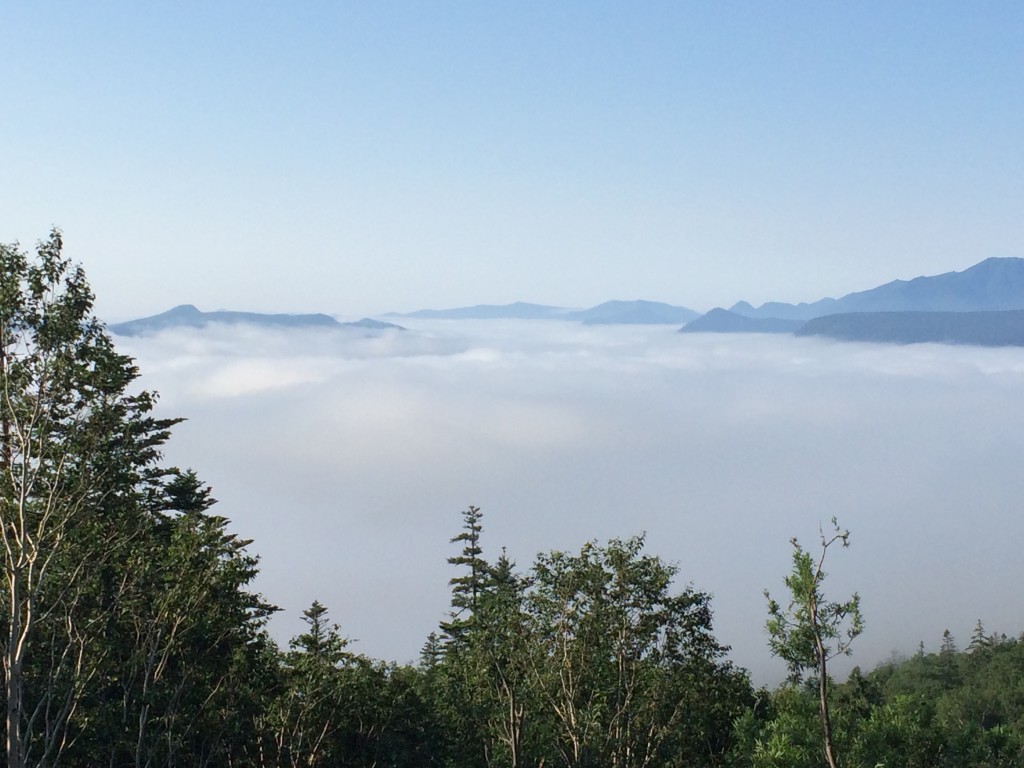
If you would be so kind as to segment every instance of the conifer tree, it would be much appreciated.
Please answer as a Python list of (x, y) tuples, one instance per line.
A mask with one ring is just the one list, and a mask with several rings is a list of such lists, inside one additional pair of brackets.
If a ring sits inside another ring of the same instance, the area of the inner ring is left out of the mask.
[(991, 648), (994, 644), (994, 640), (986, 634), (982, 621), (978, 619), (972, 634), (971, 640), (966, 650), (972, 654), (983, 653)]
[(448, 621), (441, 622), (442, 646), (441, 664), (430, 677), (431, 695), (447, 732), (446, 746), (451, 762), (469, 768), (487, 763), (485, 728), (488, 704), (480, 684), (479, 658), (473, 653), (473, 639), (478, 627), (478, 614), (482, 597), (487, 588), (490, 567), (481, 555), (482, 513), (478, 507), (470, 506), (462, 513), (463, 523), (461, 532), (450, 539), (450, 543), (462, 545), (459, 554), (448, 558), (448, 563), (461, 569), (460, 574), (450, 579), (451, 609)]
[(451, 590), (451, 607), (450, 620), (441, 624), (441, 628), (448, 640), (457, 642), (463, 639), (467, 631), (471, 629), (474, 615), (478, 609), (481, 596), (485, 588), (489, 565), (482, 557), (481, 539), (483, 514), (478, 507), (470, 506), (463, 512), (463, 530), (451, 539), (450, 543), (463, 545), (460, 554), (448, 558), (447, 563), (464, 569), (462, 575), (451, 578), (449, 582)]
[(955, 656), (957, 649), (955, 639), (948, 628), (944, 630), (940, 647), (940, 655), (947, 657)]

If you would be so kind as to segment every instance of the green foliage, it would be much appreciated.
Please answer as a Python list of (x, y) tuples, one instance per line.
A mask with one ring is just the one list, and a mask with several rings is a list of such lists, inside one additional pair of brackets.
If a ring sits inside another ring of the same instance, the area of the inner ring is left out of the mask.
[(765, 591), (768, 602), (769, 618), (766, 624), (771, 652), (786, 661), (792, 680), (798, 683), (808, 671), (817, 675), (822, 674), (828, 661), (840, 655), (849, 655), (852, 641), (863, 631), (863, 620), (860, 610), (859, 596), (855, 594), (843, 603), (825, 600), (822, 588), (826, 575), (823, 566), (827, 550), (831, 545), (838, 542), (845, 548), (849, 545), (849, 531), (840, 531), (833, 517), (834, 532), (829, 539), (822, 533), (821, 555), (816, 559), (800, 545), (795, 538), (790, 541), (793, 547), (793, 569), (784, 580), (790, 596), (786, 610)]
[(256, 559), (245, 552), (248, 543), (226, 532), (227, 521), (207, 513), (213, 501), (193, 473), (160, 467), (160, 449), (177, 420), (154, 418), (152, 393), (128, 391), (138, 373), (131, 359), (116, 352), (102, 325), (91, 314), (93, 298), (83, 271), (63, 257), (61, 233), (54, 231), (31, 259), (15, 245), (0, 245), (0, 509), (7, 602), (0, 621), (4, 635), (7, 766), (54, 763), (135, 765), (214, 764), (249, 737), (236, 714), (253, 701), (251, 666), (267, 641), (261, 627), (272, 609), (244, 588), (256, 574)]
[(839, 542), (845, 549), (849, 544), (849, 531), (841, 530), (833, 516), (833, 531), (828, 537), (822, 530), (820, 553), (816, 560), (794, 539), (790, 540), (793, 547), (793, 569), (784, 581), (791, 595), (786, 610), (765, 591), (768, 602), (769, 619), (766, 624), (771, 652), (787, 662), (792, 683), (799, 683), (809, 669), (818, 690), (818, 705), (823, 753), (826, 763), (832, 768), (837, 767), (836, 744), (831, 714), (828, 662), (837, 656), (849, 654), (851, 642), (864, 630), (857, 593), (847, 601), (840, 603), (825, 600), (822, 587), (826, 574), (823, 568), (829, 547)]
[(484, 590), (489, 566), (482, 556), (481, 540), (482, 526), (482, 514), (478, 507), (470, 506), (463, 512), (463, 530), (451, 539), (449, 543), (459, 543), (463, 545), (460, 554), (448, 558), (448, 563), (465, 569), (464, 573), (452, 578), (449, 582), (452, 594), (451, 601), (452, 609), (449, 621), (442, 623), (441, 629), (448, 641), (458, 642), (470, 628)]
[[(745, 674), (721, 660), (727, 649), (716, 641), (711, 632), (710, 595), (687, 588), (677, 594), (670, 590), (678, 569), (642, 552), (645, 539), (638, 537), (623, 541), (613, 540), (603, 547), (590, 542), (574, 557), (555, 553), (539, 558), (534, 570), (538, 586), (533, 599), (540, 627), (553, 626), (554, 632), (540, 634), (546, 650), (548, 697), (558, 702), (564, 753), (574, 748), (576, 757), (601, 756), (615, 766), (680, 763), (695, 765), (715, 762), (728, 747), (729, 722), (746, 706), (751, 692)], [(573, 726), (581, 722), (596, 726), (589, 732)]]
[(757, 718), (753, 712), (748, 713), (737, 720), (737, 751), (747, 759), (751, 768), (818, 768), (821, 764), (820, 732), (816, 700), (808, 691), (792, 685), (787, 685), (769, 695), (766, 704), (767, 711), (762, 718)]
[(721, 659), (726, 650), (711, 635), (710, 596), (688, 588), (677, 594), (670, 591), (676, 568), (642, 552), (645, 539), (637, 537), (626, 540), (611, 540), (606, 546), (588, 542), (577, 555), (554, 552), (539, 557), (533, 569), (534, 586), (529, 596), (530, 613), (540, 649), (537, 684), (556, 717), (557, 743), (563, 761), (569, 765), (584, 765), (594, 761), (620, 766), (679, 761), (695, 764), (711, 761), (727, 746), (729, 725), (750, 693), (745, 677)]
[[(79, 666), (81, 694), (68, 725), (62, 759), (72, 764), (170, 765), (198, 757), (213, 765), (252, 742), (251, 718), (261, 696), (254, 682), (268, 672), (264, 661), (269, 643), (262, 626), (272, 609), (245, 588), (256, 574), (256, 559), (245, 551), (248, 543), (227, 532), (227, 520), (207, 513), (212, 501), (193, 473), (172, 471), (146, 497), (148, 505), (104, 517), (105, 524), (121, 526), (122, 540), (106, 536), (106, 542), (119, 542), (113, 558), (81, 572), (76, 581), (77, 603), (73, 620), (96, 631), (82, 637), (82, 651), (89, 664)], [(47, 660), (62, 646), (58, 635), (52, 632), (35, 646)], [(49, 662), (38, 665), (41, 676)]]
[[(920, 653), (906, 660), (887, 662), (865, 676), (855, 669), (846, 682), (834, 688), (836, 738), (848, 766), (906, 766), (910, 768), (992, 768), (1024, 765), (1024, 646), (1017, 640), (993, 640), (988, 653), (952, 651), (948, 631), (939, 653)], [(814, 727), (814, 695), (810, 688), (789, 685), (770, 695), (765, 713), (749, 713), (737, 721), (735, 758), (742, 765), (821, 765), (820, 750), (812, 750)]]
[(3, 660), (7, 765), (16, 768), (32, 762), (53, 762), (71, 745), (81, 703), (101, 671), (108, 648), (102, 635), (117, 619), (118, 599), (128, 575), (119, 562), (130, 551), (138, 532), (146, 529), (147, 503), (161, 492), (163, 472), (157, 468), (158, 451), (174, 421), (152, 417), (154, 395), (128, 392), (138, 372), (130, 359), (118, 354), (92, 310), (93, 297), (81, 267), (73, 267), (62, 253), (62, 236), (55, 229), (31, 258), (16, 245), (0, 245), (0, 547), (6, 599), (0, 622), (5, 638)]
[(925, 699), (901, 695), (893, 698), (872, 708), (860, 722), (851, 755), (854, 765), (889, 766), (899, 766), (903, 768), (926, 768), (937, 765), (942, 753), (942, 747), (934, 721), (934, 710)]
[(472, 617), (461, 625), (461, 633), (439, 650), (436, 640), (425, 649), (423, 671), (429, 683), (430, 699), (445, 734), (442, 762), (455, 766), (516, 766), (561, 764), (572, 766), (711, 765), (721, 760), (731, 745), (733, 720), (750, 704), (750, 686), (745, 674), (722, 659), (726, 649), (711, 635), (710, 596), (688, 588), (677, 594), (671, 588), (677, 569), (643, 552), (644, 538), (585, 544), (578, 554), (554, 552), (539, 556), (528, 575), (521, 575), (504, 552), (492, 567), (479, 556), (480, 512), (471, 508), (466, 540), (478, 551), (452, 564), (479, 568)]
[(886, 689), (894, 695), (917, 696), (928, 703), (946, 765), (1019, 765), (1024, 756), (1024, 646), (1017, 640), (986, 643), (985, 647), (959, 653), (939, 652), (908, 662), (893, 670), (886, 681)]

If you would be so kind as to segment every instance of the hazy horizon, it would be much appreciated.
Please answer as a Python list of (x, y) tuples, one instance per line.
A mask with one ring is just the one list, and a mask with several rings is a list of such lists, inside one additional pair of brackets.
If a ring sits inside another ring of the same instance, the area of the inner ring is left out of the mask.
[[(327, 314), (342, 322), (356, 321), (364, 317), (387, 318), (403, 318), (421, 311), (444, 311), (473, 308), (483, 306), (512, 306), (523, 303), (569, 310), (584, 310), (614, 301), (652, 301), (644, 296), (629, 297), (613, 296), (587, 306), (574, 306), (564, 303), (557, 303), (545, 305), (525, 299), (518, 299), (497, 305), (481, 302), (474, 302), (466, 305), (450, 306), (422, 303), (414, 309), (403, 310), (389, 309), (359, 314), (331, 312), (321, 308), (309, 307), (299, 310), (265, 314), (287, 314), (292, 315), (315, 314)], [(137, 316), (104, 318), (108, 325), (160, 315), (179, 306), (196, 305), (186, 302), (154, 309)], [(215, 312), (224, 311), (261, 313), (244, 303), (234, 306), (201, 306), (196, 308), (203, 312)], [(895, 281), (908, 281), (921, 277), (933, 277), (941, 274), (928, 272), (922, 275), (892, 277), (862, 290), (870, 290)], [(839, 299), (853, 292), (825, 295), (794, 302), (792, 304), (813, 303), (823, 299)], [(962, 272), (981, 263), (977, 262), (952, 271)], [(700, 308), (684, 307), (701, 313), (708, 311), (714, 307)], [(775, 299), (768, 299), (753, 306), (759, 308), (762, 304), (782, 301)], [(742, 300), (738, 300), (719, 306), (727, 309)], [(664, 323), (679, 326), (685, 323)], [(672, 306), (685, 306), (678, 303)]]

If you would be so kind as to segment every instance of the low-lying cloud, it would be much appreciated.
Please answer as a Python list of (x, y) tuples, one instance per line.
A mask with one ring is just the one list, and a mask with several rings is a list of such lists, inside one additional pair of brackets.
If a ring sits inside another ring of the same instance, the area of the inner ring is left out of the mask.
[(285, 610), (271, 626), (282, 642), (299, 631), (301, 610), (318, 598), (360, 650), (375, 657), (411, 661), (449, 607), (447, 584), (461, 510), (472, 503), (483, 508), (485, 551), (493, 558), (504, 545), (524, 570), (542, 549), (576, 549), (587, 539), (648, 533), (648, 550), (679, 565), (681, 582), (713, 593), (717, 635), (760, 682), (775, 682), (784, 668), (766, 652), (764, 587), (782, 597), (793, 535), (811, 547), (833, 514), (852, 532), (851, 549), (830, 555), (826, 592), (839, 598), (860, 590), (867, 624), (852, 661), (870, 667), (894, 651), (910, 655), (921, 641), (934, 651), (947, 627), (964, 646), (979, 617), (989, 630), (1017, 634), (1024, 628), (1009, 588), (1023, 578), (1020, 451), (1024, 424), (1024, 351), (935, 345), (887, 346), (768, 336), (676, 334), (671, 327), (591, 327), (545, 321), (409, 322), (409, 331), (379, 334), (216, 328), (118, 340), (122, 349), (138, 358), (144, 387), (160, 390), (163, 413), (188, 417), (167, 447), (168, 461), (193, 467), (213, 486), (219, 509), (262, 557), (258, 589)]

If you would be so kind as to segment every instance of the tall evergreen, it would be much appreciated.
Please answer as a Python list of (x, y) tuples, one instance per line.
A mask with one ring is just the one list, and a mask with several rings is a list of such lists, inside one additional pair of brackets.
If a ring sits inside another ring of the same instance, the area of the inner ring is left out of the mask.
[(478, 507), (470, 506), (462, 513), (463, 523), (461, 532), (450, 539), (450, 543), (463, 545), (460, 553), (447, 559), (448, 564), (464, 569), (461, 574), (450, 579), (449, 584), (451, 592), (451, 610), (449, 620), (441, 623), (441, 629), (449, 641), (460, 641), (471, 627), (487, 582), (489, 565), (482, 557), (481, 535), (483, 514)]
[(992, 637), (986, 634), (982, 621), (978, 619), (974, 628), (970, 642), (967, 647), (968, 653), (975, 654), (983, 653), (991, 649), (995, 642)]
[(460, 569), (460, 573), (449, 580), (451, 595), (451, 608), (448, 619), (440, 624), (442, 639), (442, 662), (430, 676), (430, 698), (445, 732), (444, 751), (448, 762), (466, 768), (487, 765), (485, 726), (487, 702), (481, 693), (479, 673), (479, 658), (473, 651), (473, 640), (478, 630), (479, 611), (482, 598), (488, 587), (489, 565), (481, 555), (482, 513), (478, 507), (470, 506), (462, 513), (463, 528), (449, 543), (462, 545), (459, 554), (449, 557), (446, 562)]

